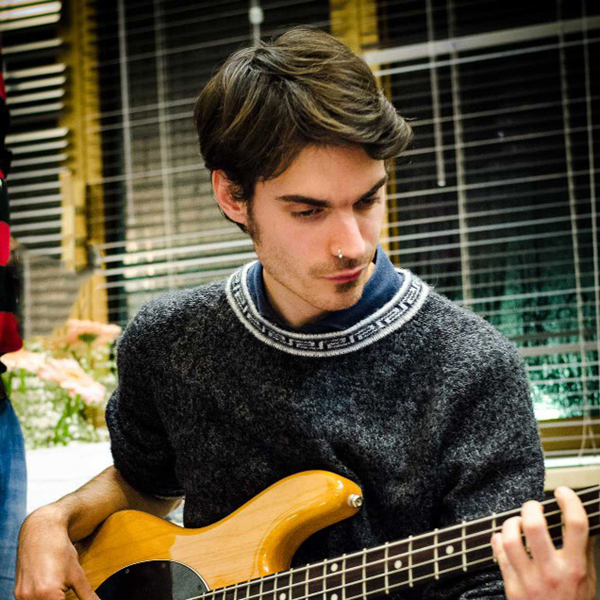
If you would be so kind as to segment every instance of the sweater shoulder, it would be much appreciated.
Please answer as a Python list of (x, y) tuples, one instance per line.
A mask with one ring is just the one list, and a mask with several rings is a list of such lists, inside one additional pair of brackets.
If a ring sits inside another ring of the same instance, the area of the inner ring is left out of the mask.
[(431, 290), (415, 323), (421, 335), (428, 341), (427, 345), (432, 353), (445, 363), (450, 363), (467, 370), (469, 365), (481, 374), (485, 372), (484, 365), (505, 370), (523, 369), (523, 361), (515, 344), (482, 317), (450, 300), (444, 296)]
[(191, 328), (196, 330), (201, 329), (223, 311), (226, 304), (225, 281), (217, 282), (183, 290), (170, 291), (154, 297), (142, 306), (125, 329), (119, 340), (118, 352), (137, 350), (152, 354), (164, 351)]

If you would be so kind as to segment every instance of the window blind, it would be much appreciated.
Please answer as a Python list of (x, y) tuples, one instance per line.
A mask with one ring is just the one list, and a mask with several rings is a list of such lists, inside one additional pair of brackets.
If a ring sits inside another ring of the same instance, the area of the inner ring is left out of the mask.
[[(416, 135), (413, 147), (398, 161), (389, 188), (388, 234), (384, 238), (396, 263), (412, 269), (442, 293), (481, 315), (516, 343), (528, 366), (547, 455), (598, 455), (600, 417), (599, 362), (600, 297), (598, 243), (598, 150), (600, 5), (589, 0), (536, 2), (524, 0), (519, 11), (499, 0), (380, 0), (363, 29), (379, 32), (361, 50), (400, 113), (411, 120)], [(312, 0), (192, 1), (183, 5), (172, 0), (89, 0), (96, 10), (99, 53), (100, 111), (87, 117), (87, 131), (101, 133), (103, 175), (87, 184), (103, 191), (104, 213), (90, 216), (104, 225), (105, 241), (92, 249), (106, 277), (110, 320), (124, 325), (146, 299), (165, 289), (191, 286), (224, 276), (254, 256), (249, 239), (220, 216), (213, 198), (208, 174), (201, 166), (191, 115), (195, 97), (217, 67), (234, 50), (301, 22), (334, 31), (329, 3)], [(19, 116), (49, 137), (11, 143), (18, 154), (18, 144), (36, 146), (17, 167), (37, 172), (23, 186), (51, 185), (67, 133), (43, 123), (58, 109), (62, 92), (57, 84), (41, 89), (44, 96), (31, 99), (48, 108)], [(40, 58), (45, 43), (51, 55), (62, 42), (47, 36), (57, 21), (52, 2), (26, 3), (44, 8), (27, 16), (32, 38), (24, 41), (35, 60), (9, 66), (18, 76), (25, 70), (61, 63)], [(31, 249), (50, 255), (57, 252), (54, 226), (60, 215), (51, 212), (23, 217), (22, 226), (35, 218), (46, 224), (20, 233), (39, 237)], [(56, 211), (60, 205), (51, 189), (25, 187), (12, 193), (13, 199), (46, 198), (26, 209)], [(56, 80), (61, 72), (29, 72), (32, 78)], [(24, 17), (11, 16), (7, 36)]]
[[(236, 49), (252, 44), (255, 35), (268, 36), (290, 25), (302, 23), (328, 27), (328, 3), (312, 1), (249, 2), (243, 1), (174, 3), (161, 0), (146, 2), (126, 2), (118, 1), (98, 3), (98, 42), (101, 54), (99, 67), (102, 109), (88, 124), (102, 133), (104, 173), (101, 181), (92, 182), (104, 189), (106, 243), (98, 248), (106, 274), (111, 320), (126, 322), (148, 298), (162, 290), (190, 286), (224, 276), (254, 256), (251, 243), (239, 230), (222, 218), (213, 199), (209, 175), (202, 167), (192, 120), (193, 105), (201, 89), (221, 62)], [(255, 22), (250, 22), (250, 8)]]
[(57, 318), (67, 319), (79, 283), (75, 277), (65, 272), (60, 263), (63, 213), (60, 178), (69, 142), (69, 130), (60, 124), (60, 113), (64, 110), (68, 74), (62, 55), (64, 44), (60, 29), (62, 13), (62, 2), (12, 0), (0, 2), (0, 23), (6, 72), (7, 102), (11, 115), (11, 124), (5, 145), (13, 152), (12, 168), (8, 181), (11, 217), (11, 234), (18, 240), (22, 279), (19, 307), (23, 338), (50, 333), (57, 324)]
[(519, 12), (498, 1), (469, 2), (387, 2), (378, 16), (386, 25), (387, 37), (380, 48), (365, 52), (365, 58), (387, 82), (400, 113), (414, 120), (415, 144), (398, 167), (390, 217), (392, 254), (397, 262), (421, 274), (442, 293), (481, 315), (517, 344), (527, 364), (547, 456), (597, 454), (600, 443), (599, 344), (600, 303), (598, 245), (598, 146), (600, 6), (592, 2), (525, 2)]

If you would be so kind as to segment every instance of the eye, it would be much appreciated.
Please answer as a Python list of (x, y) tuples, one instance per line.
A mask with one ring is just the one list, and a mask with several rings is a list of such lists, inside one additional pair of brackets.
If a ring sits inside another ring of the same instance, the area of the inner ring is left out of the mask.
[(294, 218), (303, 219), (308, 219), (316, 216), (320, 214), (324, 209), (318, 208), (313, 208), (301, 211), (294, 211), (291, 213)]
[(356, 205), (357, 209), (365, 209), (370, 207), (377, 203), (380, 199), (379, 195), (375, 195), (365, 198), (361, 199)]

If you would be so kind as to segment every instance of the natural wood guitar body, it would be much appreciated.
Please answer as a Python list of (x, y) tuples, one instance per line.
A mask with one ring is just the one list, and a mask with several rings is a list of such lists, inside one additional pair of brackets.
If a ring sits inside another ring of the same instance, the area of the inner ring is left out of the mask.
[[(101, 600), (366, 600), (388, 595), (392, 589), (409, 588), (483, 568), (496, 568), (490, 540), (493, 533), (499, 531), (506, 520), (521, 513), (519, 508), (397, 540), (293, 569), (288, 568), (299, 545), (314, 532), (354, 514), (362, 502), (361, 491), (356, 484), (335, 474), (322, 471), (310, 471), (294, 475), (278, 482), (217, 523), (200, 529), (184, 529), (146, 513), (127, 511), (114, 514), (91, 536), (79, 544), (80, 561), (87, 576)], [(600, 533), (600, 489), (599, 485), (576, 492), (589, 518), (590, 534)], [(561, 509), (553, 498), (543, 503), (549, 533), (556, 544), (562, 544)], [(67, 600), (75, 600), (74, 593), (68, 593)]]
[[(183, 563), (198, 573), (211, 590), (288, 569), (294, 553), (302, 542), (314, 532), (355, 514), (358, 509), (350, 505), (349, 498), (354, 495), (361, 497), (361, 490), (356, 484), (340, 476), (322, 471), (307, 471), (281, 480), (217, 523), (200, 529), (185, 529), (159, 518), (137, 511), (122, 511), (111, 516), (88, 538), (78, 545), (80, 562), (94, 590), (113, 574), (134, 564), (152, 560), (168, 560)], [(70, 591), (66, 600), (76, 600), (76, 596)]]

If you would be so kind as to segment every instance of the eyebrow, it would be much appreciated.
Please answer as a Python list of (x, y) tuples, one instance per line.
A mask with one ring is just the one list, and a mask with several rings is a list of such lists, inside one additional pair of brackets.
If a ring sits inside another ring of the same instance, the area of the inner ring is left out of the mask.
[[(331, 207), (331, 203), (329, 201), (311, 197), (300, 195), (287, 195), (277, 196), (276, 199), (285, 202), (299, 203), (317, 207), (327, 208)], [(388, 177), (386, 175), (381, 179), (371, 188), (365, 193), (358, 198), (357, 203), (374, 195), (386, 182)]]

